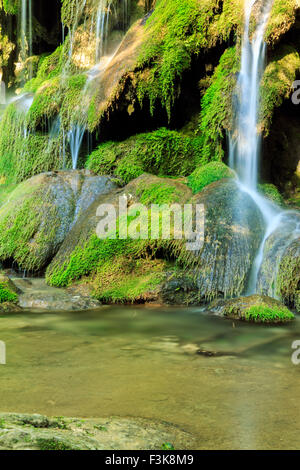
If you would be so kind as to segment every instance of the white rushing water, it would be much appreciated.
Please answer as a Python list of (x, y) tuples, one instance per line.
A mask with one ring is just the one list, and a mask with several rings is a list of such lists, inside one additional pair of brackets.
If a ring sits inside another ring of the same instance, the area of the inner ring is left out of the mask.
[[(238, 79), (237, 92), (239, 100), (236, 112), (236, 122), (234, 130), (230, 136), (229, 155), (229, 161), (231, 168), (235, 169), (239, 177), (240, 188), (251, 196), (261, 211), (266, 227), (264, 236), (253, 265), (247, 291), (249, 295), (257, 292), (258, 276), (264, 260), (266, 242), (271, 234), (275, 232), (283, 222), (285, 212), (261, 195), (257, 190), (260, 151), (261, 147), (261, 135), (258, 129), (259, 102), (260, 84), (265, 65), (266, 47), (264, 35), (273, 4), (273, 0), (264, 0), (262, 6), (261, 13), (252, 37), (250, 35), (251, 14), (256, 0), (245, 0), (245, 23), (242, 47), (241, 68)], [(296, 233), (291, 233), (291, 241), (295, 238)], [(274, 287), (271, 294), (276, 295)], [(274, 265), (274, 270), (279, 268)]]

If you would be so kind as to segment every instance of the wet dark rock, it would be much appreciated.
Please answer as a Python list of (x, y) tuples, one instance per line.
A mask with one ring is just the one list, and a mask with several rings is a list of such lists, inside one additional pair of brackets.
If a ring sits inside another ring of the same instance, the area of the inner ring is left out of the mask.
[(193, 204), (204, 204), (205, 210), (205, 236), (204, 245), (200, 253), (195, 253), (197, 260), (197, 286), (200, 296), (205, 299), (212, 299), (216, 297), (240, 296), (246, 285), (252, 264), (263, 237), (264, 225), (260, 211), (250, 196), (239, 189), (235, 180), (225, 179), (207, 186), (201, 193), (195, 195), (192, 199)]

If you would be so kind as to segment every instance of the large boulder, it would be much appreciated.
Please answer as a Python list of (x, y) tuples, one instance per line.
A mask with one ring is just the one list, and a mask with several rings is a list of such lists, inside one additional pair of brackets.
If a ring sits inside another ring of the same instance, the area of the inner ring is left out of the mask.
[(44, 173), (33, 177), (22, 183), (10, 194), (9, 198), (0, 208), (0, 261), (5, 262), (16, 263), (18, 267), (25, 270), (36, 271), (42, 270), (56, 253), (67, 234), (78, 218), (99, 195), (110, 191), (116, 186), (110, 178), (96, 176), (88, 171), (62, 171)]
[[(158, 300), (167, 303), (198, 303), (220, 296), (240, 295), (246, 286), (249, 272), (263, 235), (263, 221), (259, 210), (249, 195), (241, 191), (234, 180), (225, 179), (209, 185), (200, 193), (192, 197), (190, 189), (182, 182), (145, 174), (133, 181), (124, 188), (105, 196), (100, 196), (79, 219), (70, 232), (47, 270), (47, 281), (54, 285), (66, 285), (84, 275), (88, 275), (95, 270), (97, 274), (93, 281), (99, 300), (134, 301)], [(96, 214), (98, 205), (107, 202), (117, 205), (119, 197), (128, 197), (128, 204), (139, 201), (145, 204), (171, 202), (203, 204), (205, 211), (205, 234), (203, 247), (197, 251), (187, 251), (185, 240), (160, 240), (156, 243), (145, 241), (134, 250), (116, 242), (113, 247), (107, 247), (103, 250), (102, 241), (97, 239), (95, 231), (99, 218)], [(126, 294), (127, 290), (122, 283), (122, 272), (127, 283), (130, 278), (135, 286), (146, 277), (149, 282), (144, 285), (147, 292), (138, 290), (138, 295), (127, 298)], [(118, 292), (113, 292), (110, 288), (112, 284), (118, 285)], [(126, 268), (127, 258), (131, 258), (130, 268)], [(114, 262), (109, 256), (109, 250), (113, 250)], [(165, 263), (154, 264), (153, 257)], [(139, 257), (145, 261), (141, 263), (136, 262)], [(104, 296), (103, 284), (107, 284)]]

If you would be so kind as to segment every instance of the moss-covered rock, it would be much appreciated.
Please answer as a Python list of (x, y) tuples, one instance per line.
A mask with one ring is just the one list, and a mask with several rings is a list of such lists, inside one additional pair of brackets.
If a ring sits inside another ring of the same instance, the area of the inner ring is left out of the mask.
[(99, 219), (96, 215), (98, 206), (108, 202), (114, 205), (117, 215), (119, 210), (119, 200), (126, 196), (129, 207), (136, 202), (140, 202), (146, 205), (155, 204), (175, 203), (179, 201), (182, 205), (191, 198), (192, 193), (186, 185), (178, 181), (145, 174), (130, 183), (123, 189), (111, 193), (107, 196), (100, 196), (80, 218), (66, 238), (57, 255), (47, 269), (46, 278), (49, 283), (56, 286), (64, 286), (84, 276), (89, 276), (96, 296), (99, 300), (121, 302), (145, 301), (155, 297), (151, 292), (164, 278), (163, 272), (168, 268), (168, 259), (158, 261), (154, 255), (163, 246), (167, 246), (169, 241), (165, 243), (161, 240), (104, 239), (99, 239), (95, 232)]
[(266, 135), (268, 135), (272, 121), (275, 109), (283, 104), (283, 102), (290, 97), (292, 83), (295, 81), (297, 72), (300, 68), (300, 58), (298, 50), (294, 47), (290, 45), (282, 45), (276, 52), (266, 68), (262, 79), (260, 92), (261, 96), (260, 114), (261, 128)]
[(51, 418), (41, 415), (36, 415), (5, 413), (0, 413), (0, 450), (26, 450), (59, 451), (82, 450), (112, 450), (116, 449), (135, 450), (160, 450), (164, 442), (172, 442), (176, 449), (185, 449), (192, 448), (194, 444), (194, 439), (192, 435), (170, 424), (137, 418), (118, 418), (114, 417), (91, 419), (56, 417)]
[(235, 178), (236, 176), (235, 172), (221, 162), (211, 162), (203, 166), (197, 168), (188, 178), (188, 186), (192, 189), (193, 193), (197, 193), (203, 190), (207, 185), (225, 178)]
[(55, 254), (71, 227), (78, 217), (99, 194), (106, 193), (115, 186), (108, 178), (95, 176), (85, 172), (66, 172), (56, 173), (45, 173), (34, 177), (18, 185), (10, 195), (8, 200), (0, 209), (0, 261), (14, 261), (21, 268), (26, 270), (37, 271), (43, 268)]
[(177, 0), (170, 2), (166, 0), (159, 0), (153, 13), (146, 22), (145, 38), (142, 45), (138, 63), (142, 71), (138, 76), (137, 93), (141, 103), (146, 96), (150, 101), (150, 107), (153, 109), (157, 100), (165, 106), (170, 117), (173, 103), (180, 90), (179, 84), (183, 74), (190, 66), (192, 57), (214, 46), (219, 42), (226, 42), (232, 33), (238, 35), (242, 25), (243, 11), (243, 3), (239, 0), (226, 0), (222, 2), (215, 0), (208, 0), (200, 3), (196, 0), (181, 1)]
[(240, 320), (249, 322), (266, 324), (287, 323), (294, 319), (294, 315), (280, 302), (272, 298), (265, 296), (254, 295), (247, 297), (242, 297), (225, 301), (219, 300), (212, 303), (209, 307), (210, 311), (218, 315), (234, 320)]
[(281, 260), (279, 268), (277, 284), (277, 288), (283, 300), (286, 304), (291, 306), (295, 308), (298, 313), (300, 313), (300, 239), (299, 237), (293, 241), (286, 250)]
[(273, 6), (265, 34), (265, 39), (268, 44), (275, 45), (281, 39), (283, 35), (287, 33), (295, 23), (297, 14), (299, 12), (300, 6), (298, 0), (274, 0)]
[(278, 189), (275, 185), (269, 183), (259, 184), (258, 188), (261, 193), (271, 201), (280, 206), (282, 206), (284, 202), (283, 196), (280, 193)]
[(232, 104), (240, 62), (239, 58), (239, 54), (236, 47), (226, 49), (220, 59), (220, 61), (209, 81), (209, 86), (201, 100), (201, 110), (199, 118), (199, 130), (201, 141), (201, 162), (206, 163), (212, 160), (216, 160), (221, 161), (224, 157), (224, 145), (226, 133), (232, 129), (233, 112), (233, 108)]
[(295, 307), (295, 300), (300, 284), (300, 270), (299, 247), (299, 234), (300, 218), (299, 213), (292, 211), (285, 211), (281, 216), (276, 228), (268, 238), (265, 243), (262, 263), (259, 273), (257, 290), (261, 293), (273, 297), (279, 296), (288, 306)]
[(200, 155), (201, 148), (199, 138), (193, 138), (182, 135), (178, 132), (169, 130), (164, 127), (155, 131), (134, 136), (122, 142), (107, 142), (99, 146), (89, 157), (86, 166), (91, 170), (100, 175), (110, 174), (114, 174), (118, 176), (127, 183), (145, 172), (147, 172), (161, 176), (187, 176), (193, 170)]
[[(97, 296), (100, 300), (128, 300), (132, 301), (156, 299), (166, 293), (165, 299), (171, 298), (169, 287), (162, 287), (168, 279), (172, 279), (172, 285), (176, 284), (176, 279), (187, 277), (191, 286), (183, 291), (187, 293), (185, 303), (199, 303), (220, 295), (227, 296), (240, 294), (244, 288), (251, 265), (263, 234), (263, 224), (259, 210), (248, 195), (239, 191), (235, 181), (225, 179), (209, 185), (199, 194), (191, 198), (191, 192), (187, 186), (173, 180), (162, 179), (152, 176), (143, 175), (132, 182), (123, 189), (107, 197), (100, 197), (75, 225), (47, 270), (47, 282), (57, 286), (64, 286), (88, 275), (86, 282), (92, 282)], [(128, 196), (129, 205), (143, 200), (148, 204), (159, 201), (203, 204), (205, 209), (205, 238), (203, 248), (199, 251), (188, 251), (184, 240), (176, 239), (171, 227), (171, 239), (142, 239), (138, 240), (126, 239), (98, 239), (95, 232), (98, 221), (96, 214), (98, 204), (110, 202), (117, 205), (119, 197)], [(180, 303), (184, 303), (182, 294), (180, 298)], [(154, 189), (160, 185), (160, 192)]]

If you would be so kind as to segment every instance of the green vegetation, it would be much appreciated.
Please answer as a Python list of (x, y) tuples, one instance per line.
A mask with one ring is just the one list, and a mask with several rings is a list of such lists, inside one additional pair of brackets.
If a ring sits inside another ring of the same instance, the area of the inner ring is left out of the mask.
[(280, 264), (278, 272), (277, 285), (277, 292), (281, 297), (285, 303), (292, 306), (297, 308), (297, 311), (300, 311), (300, 272), (299, 268), (300, 262), (300, 251), (296, 240), (288, 249), (285, 253)]
[(21, 268), (34, 271), (38, 271), (46, 261), (47, 255), (47, 250), (51, 250), (52, 244), (58, 230), (60, 221), (56, 206), (52, 203), (55, 196), (50, 190), (41, 183), (29, 180), (17, 186), (10, 194), (10, 201), (0, 207), (0, 261), (4, 261), (12, 258)]
[(126, 303), (143, 301), (151, 299), (151, 292), (161, 283), (164, 278), (164, 271), (165, 263), (159, 260), (137, 259), (138, 260), (129, 259), (125, 256), (119, 256), (113, 262), (109, 261), (99, 266), (92, 282), (94, 289), (94, 296), (99, 300), (106, 303)]
[(24, 87), (24, 91), (34, 93), (38, 90), (43, 83), (54, 78), (58, 76), (62, 73), (64, 57), (63, 53), (64, 49), (63, 45), (60, 45), (52, 54), (48, 55), (42, 54), (39, 60), (38, 71), (36, 77), (26, 83)]
[(266, 42), (273, 45), (278, 42), (282, 35), (286, 33), (291, 27), (295, 23), (296, 17), (296, 10), (299, 5), (297, 0), (274, 0), (271, 14), (265, 35)]
[(7, 184), (12, 184), (20, 182), (28, 178), (41, 172), (59, 168), (62, 164), (59, 149), (58, 138), (49, 139), (49, 137), (37, 132), (30, 134), (28, 129), (29, 123), (29, 119), (22, 109), (18, 109), (17, 104), (13, 103), (8, 106), (0, 123), (0, 174), (3, 181)]
[(276, 204), (280, 206), (283, 205), (284, 201), (283, 197), (280, 193), (276, 186), (272, 184), (260, 184), (258, 187), (259, 191), (266, 197)]
[(201, 163), (206, 163), (212, 160), (216, 160), (221, 161), (224, 156), (223, 146), (224, 142), (225, 132), (232, 128), (232, 98), (236, 85), (236, 75), (239, 70), (239, 58), (235, 47), (226, 50), (222, 56), (218, 65), (210, 81), (210, 85), (203, 97), (201, 103), (201, 109), (199, 125), (199, 130), (201, 138)]
[(291, 46), (284, 45), (278, 50), (272, 61), (268, 64), (264, 73), (261, 85), (261, 97), (260, 118), (262, 130), (264, 131), (265, 135), (268, 135), (272, 121), (272, 119), (275, 109), (281, 105), (285, 99), (289, 99), (291, 92), (291, 87), (296, 78), (296, 74), (300, 67), (300, 57), (298, 51)]
[(3, 8), (6, 13), (9, 14), (15, 15), (18, 13), (19, 5), (19, 0), (0, 0), (0, 8)]
[(252, 306), (244, 312), (244, 319), (251, 322), (260, 323), (267, 323), (282, 322), (282, 323), (290, 321), (294, 319), (294, 315), (286, 308), (282, 307), (283, 308), (279, 308), (274, 307), (272, 308), (267, 306), (263, 305)]
[(151, 110), (154, 110), (156, 99), (160, 101), (165, 107), (170, 118), (173, 103), (180, 90), (179, 83), (185, 70), (190, 67), (192, 56), (200, 54), (204, 50), (212, 48), (219, 42), (227, 41), (232, 32), (238, 33), (242, 23), (243, 11), (243, 3), (239, 0), (225, 0), (221, 3), (217, 0), (175, 0), (171, 2), (167, 0), (158, 0), (154, 11), (148, 20), (146, 26), (146, 35), (138, 62), (141, 72), (138, 76), (137, 89), (138, 98), (142, 104), (145, 97), (149, 97)]
[(7, 281), (2, 282), (2, 276), (0, 279), (0, 303), (9, 302), (16, 302), (18, 298), (18, 295), (10, 289), (9, 284)]
[(126, 183), (146, 172), (162, 176), (187, 176), (195, 167), (201, 150), (199, 138), (193, 138), (184, 136), (177, 132), (169, 130), (164, 127), (155, 131), (143, 134), (139, 134), (122, 142), (107, 142), (99, 146), (89, 157), (86, 166), (89, 169), (100, 175), (111, 174), (119, 176)]
[(156, 204), (168, 204), (178, 202), (180, 202), (182, 197), (182, 193), (173, 186), (168, 184), (154, 183), (144, 186), (143, 182), (137, 190), (137, 193), (140, 197), (140, 202), (145, 205)]
[(172, 451), (170, 450), (175, 450), (174, 446), (172, 446), (174, 445), (168, 442), (165, 443), (163, 443), (162, 446), (162, 450), (167, 450)]
[(212, 183), (224, 178), (235, 178), (236, 176), (235, 172), (221, 162), (211, 162), (201, 167), (198, 167), (188, 178), (188, 185), (192, 190), (194, 194), (199, 192), (203, 190), (203, 188)]
[(41, 437), (36, 440), (38, 446), (40, 450), (45, 451), (62, 451), (79, 450), (76, 446), (75, 450), (74, 447), (61, 439), (54, 437), (49, 438), (43, 437)]

